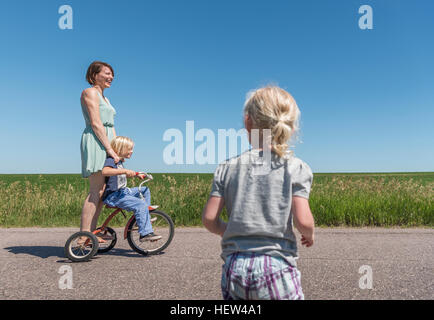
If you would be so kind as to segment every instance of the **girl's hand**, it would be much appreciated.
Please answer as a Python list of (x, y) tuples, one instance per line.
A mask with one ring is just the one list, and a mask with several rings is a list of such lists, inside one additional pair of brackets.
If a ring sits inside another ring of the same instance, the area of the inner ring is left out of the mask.
[(139, 179), (144, 180), (146, 176), (147, 175), (143, 173), (139, 173), (137, 172), (136, 174), (138, 178), (141, 178)]
[(311, 247), (313, 245), (314, 241), (314, 237), (313, 234), (311, 238), (308, 238), (303, 235), (302, 234), (301, 240), (301, 244), (306, 246), (307, 247)]
[(136, 176), (136, 172), (132, 170), (125, 169), (125, 173), (128, 178)]

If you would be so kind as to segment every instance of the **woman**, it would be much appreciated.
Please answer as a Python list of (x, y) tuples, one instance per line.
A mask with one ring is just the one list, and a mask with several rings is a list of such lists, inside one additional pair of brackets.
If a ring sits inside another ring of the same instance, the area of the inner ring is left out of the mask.
[[(92, 87), (84, 90), (81, 96), (81, 102), (82, 110), (86, 125), (82, 135), (81, 144), (82, 176), (89, 179), (89, 193), (84, 203), (81, 216), (81, 223), (80, 230), (92, 232), (96, 229), (97, 221), (103, 205), (101, 198), (105, 187), (105, 179), (102, 174), (102, 169), (107, 155), (113, 157), (116, 163), (119, 162), (119, 157), (110, 146), (110, 142), (116, 135), (114, 127), (114, 117), (116, 111), (104, 95), (104, 90), (110, 87), (114, 76), (113, 68), (105, 62), (95, 61), (88, 67), (86, 79)], [(105, 241), (101, 238), (99, 238), (100, 243)]]

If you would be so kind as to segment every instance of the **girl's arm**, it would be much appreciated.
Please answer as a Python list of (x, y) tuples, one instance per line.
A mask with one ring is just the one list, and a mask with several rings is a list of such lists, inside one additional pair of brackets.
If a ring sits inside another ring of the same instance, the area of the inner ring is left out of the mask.
[(112, 176), (125, 174), (128, 177), (133, 177), (137, 174), (136, 173), (135, 171), (122, 168), (120, 168), (118, 169), (106, 166), (102, 170), (102, 175), (105, 176)]
[(106, 150), (107, 154), (115, 159), (115, 163), (119, 162), (119, 158), (118, 156), (111, 147), (100, 118), (99, 105), (99, 99), (98, 95), (96, 91), (89, 88), (83, 91), (82, 96), (83, 101), (87, 109), (92, 128), (95, 134)]
[(203, 224), (207, 230), (213, 233), (218, 235), (223, 236), (227, 225), (224, 221), (220, 219), (220, 214), (224, 206), (224, 197), (219, 197), (211, 196), (208, 201), (203, 210), (202, 216), (202, 220)]
[(294, 221), (295, 226), (302, 235), (302, 239), (301, 240), (302, 244), (308, 247), (312, 246), (314, 242), (314, 221), (313, 216), (311, 212), (309, 204), (308, 199), (302, 197), (294, 196), (292, 202), (292, 209)]

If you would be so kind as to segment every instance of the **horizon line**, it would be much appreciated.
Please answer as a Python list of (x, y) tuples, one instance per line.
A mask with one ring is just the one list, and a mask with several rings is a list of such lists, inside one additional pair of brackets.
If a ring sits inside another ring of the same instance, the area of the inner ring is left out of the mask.
[[(400, 173), (434, 173), (434, 171), (335, 171), (331, 172), (313, 172), (313, 174), (367, 174), (367, 173), (371, 174), (376, 173), (380, 174), (384, 174), (391, 173), (389, 174)], [(39, 173), (1, 173), (0, 171), (0, 175), (81, 175), (81, 173), (47, 173), (43, 172)], [(214, 174), (214, 171), (210, 172), (148, 172), (154, 174)]]

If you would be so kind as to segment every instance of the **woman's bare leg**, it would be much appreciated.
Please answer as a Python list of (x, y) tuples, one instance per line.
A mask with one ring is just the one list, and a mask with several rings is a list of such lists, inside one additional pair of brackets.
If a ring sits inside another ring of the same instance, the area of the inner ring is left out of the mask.
[[(101, 197), (96, 210), (91, 223), (91, 230), (94, 231), (97, 227), (98, 219), (101, 212), (104, 204), (103, 205), (102, 199)], [(102, 194), (101, 195), (102, 197)]]
[(80, 231), (87, 231), (91, 232), (96, 229), (97, 221), (103, 205), (101, 198), (104, 191), (105, 183), (105, 178), (100, 171), (93, 174), (89, 177), (89, 193), (84, 203), (81, 216), (81, 222)]

